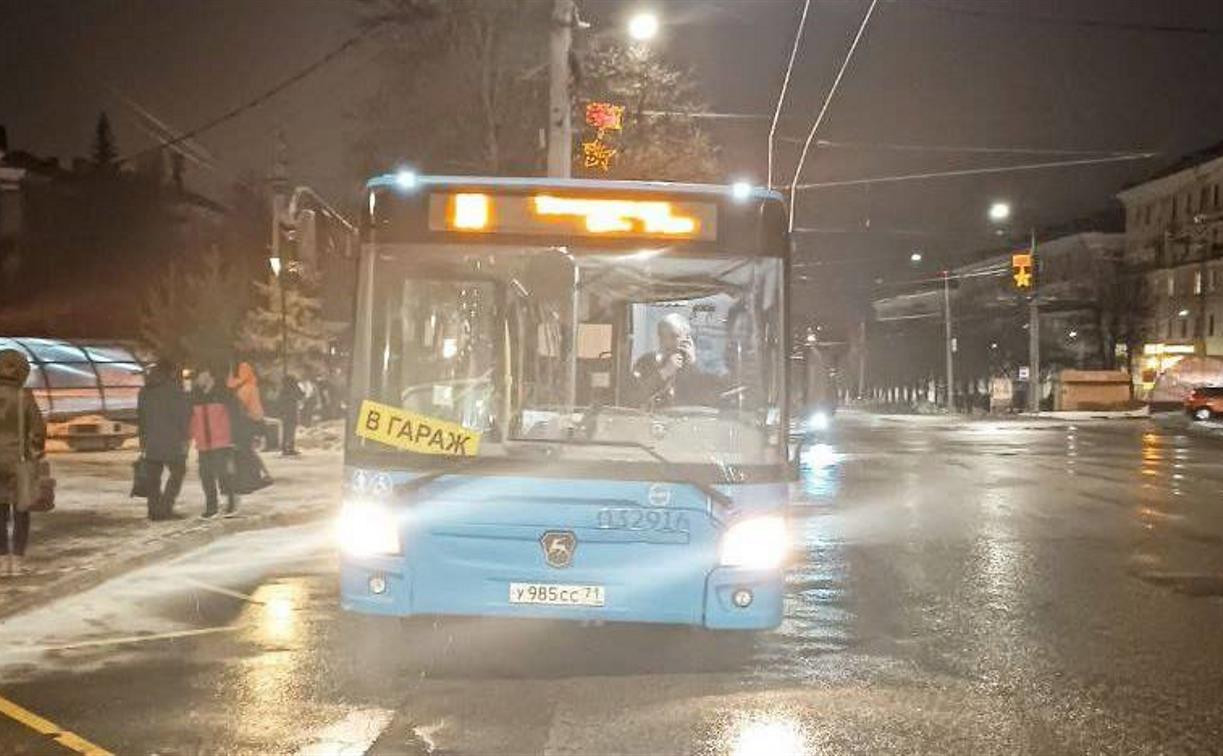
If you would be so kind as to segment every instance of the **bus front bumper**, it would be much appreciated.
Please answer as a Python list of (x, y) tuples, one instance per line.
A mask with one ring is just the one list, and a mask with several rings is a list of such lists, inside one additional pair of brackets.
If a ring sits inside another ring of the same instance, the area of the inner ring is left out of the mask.
[[(427, 596), (417, 596), (411, 569), (398, 557), (341, 559), (341, 605), (344, 610), (359, 613), (400, 617), (432, 615), (511, 617), (596, 622), (630, 622), (687, 625), (716, 630), (766, 630), (776, 628), (782, 620), (784, 578), (779, 570), (753, 570), (731, 567), (716, 567), (707, 576), (703, 596), (675, 595), (662, 602), (656, 596), (646, 602), (634, 602), (614, 586), (608, 586), (605, 606), (600, 607), (511, 604), (508, 600), (509, 580), (489, 579), (476, 591), (458, 590), (448, 594), (436, 589)], [(553, 583), (566, 583), (559, 574)], [(698, 600), (703, 602), (698, 608), (690, 604)]]

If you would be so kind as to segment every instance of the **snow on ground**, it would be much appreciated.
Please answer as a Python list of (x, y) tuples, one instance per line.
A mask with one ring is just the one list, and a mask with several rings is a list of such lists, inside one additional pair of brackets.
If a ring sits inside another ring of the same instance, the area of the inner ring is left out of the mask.
[(336, 419), (316, 423), (298, 429), (297, 438), (297, 448), (304, 450), (309, 449), (342, 450), (344, 439), (344, 419)]
[(33, 514), (33, 530), (25, 564), (30, 574), (14, 577), (0, 576), (0, 618), (6, 614), (5, 608), (21, 607), (38, 593), (59, 594), (89, 573), (102, 574), (141, 555), (165, 552), (180, 542), (186, 549), (211, 539), (210, 531), (231, 532), (290, 518), (296, 520), (323, 514), (339, 500), (342, 464), (339, 449), (303, 448), (302, 457), (284, 458), (273, 452), (262, 456), (276, 482), (271, 487), (243, 498), (235, 520), (205, 521), (198, 518), (203, 509), (203, 497), (193, 453), (176, 510), (187, 518), (168, 522), (148, 522), (144, 500), (129, 498), (133, 463), (138, 456), (134, 450), (49, 454), (52, 470), (57, 482), (56, 508), (53, 512)]
[[(155, 638), (241, 630), (239, 625), (199, 625), (194, 614), (168, 609), (200, 592), (218, 592), (246, 602), (254, 599), (233, 590), (258, 581), (264, 576), (295, 564), (331, 565), (330, 528), (325, 521), (306, 524), (238, 533), (163, 562), (146, 566), (54, 602), (0, 622), (0, 679), (9, 678), (33, 664), (44, 666), (55, 659), (74, 669), (114, 659), (130, 645)], [(259, 607), (274, 612), (277, 606)]]

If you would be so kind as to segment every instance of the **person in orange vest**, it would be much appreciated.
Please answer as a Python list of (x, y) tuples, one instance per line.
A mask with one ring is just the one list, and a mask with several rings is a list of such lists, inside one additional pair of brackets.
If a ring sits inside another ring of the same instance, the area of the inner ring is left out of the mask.
[(257, 376), (249, 362), (242, 361), (237, 363), (232, 373), (228, 376), (227, 385), (234, 395), (241, 410), (241, 416), (237, 418), (234, 429), (237, 442), (245, 448), (251, 448), (256, 437), (264, 434), (264, 421), (265, 415), (261, 400)]
[(235, 441), (233, 433), (234, 421), (242, 411), (227, 386), (219, 382), (215, 376), (224, 375), (224, 371), (216, 371), (206, 368), (199, 371), (193, 381), (192, 392), (191, 437), (197, 449), (199, 473), (205, 496), (205, 510), (202, 517), (209, 520), (218, 514), (219, 491), (227, 496), (226, 517), (235, 515), (239, 499), (235, 484)]

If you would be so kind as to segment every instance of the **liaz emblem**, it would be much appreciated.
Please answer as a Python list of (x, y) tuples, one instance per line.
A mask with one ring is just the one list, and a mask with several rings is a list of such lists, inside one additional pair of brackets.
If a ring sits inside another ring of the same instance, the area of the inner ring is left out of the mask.
[(568, 568), (572, 562), (577, 543), (575, 533), (568, 531), (547, 531), (541, 537), (540, 541), (546, 562), (550, 566), (554, 568)]

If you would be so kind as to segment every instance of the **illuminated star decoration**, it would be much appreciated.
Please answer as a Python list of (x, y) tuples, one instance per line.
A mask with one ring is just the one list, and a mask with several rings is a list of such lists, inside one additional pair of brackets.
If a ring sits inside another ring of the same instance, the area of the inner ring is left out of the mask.
[(622, 118), (625, 107), (603, 102), (591, 102), (586, 107), (585, 119), (587, 124), (597, 129), (599, 133), (597, 138), (602, 138), (606, 130), (618, 131), (622, 130)]
[(609, 171), (612, 158), (618, 153), (617, 149), (597, 140), (583, 143), (584, 167), (589, 168), (597, 168), (603, 171)]
[(591, 102), (586, 105), (585, 120), (588, 125), (596, 129), (595, 140), (583, 142), (583, 165), (587, 168), (596, 168), (605, 172), (610, 170), (611, 161), (618, 153), (618, 149), (608, 143), (606, 137), (609, 131), (618, 132), (622, 130), (622, 120), (624, 107), (604, 102)]
[(1013, 278), (1016, 288), (1023, 289), (1027, 289), (1032, 287), (1032, 255), (1029, 250), (1025, 250), (1012, 255), (1012, 260)]

